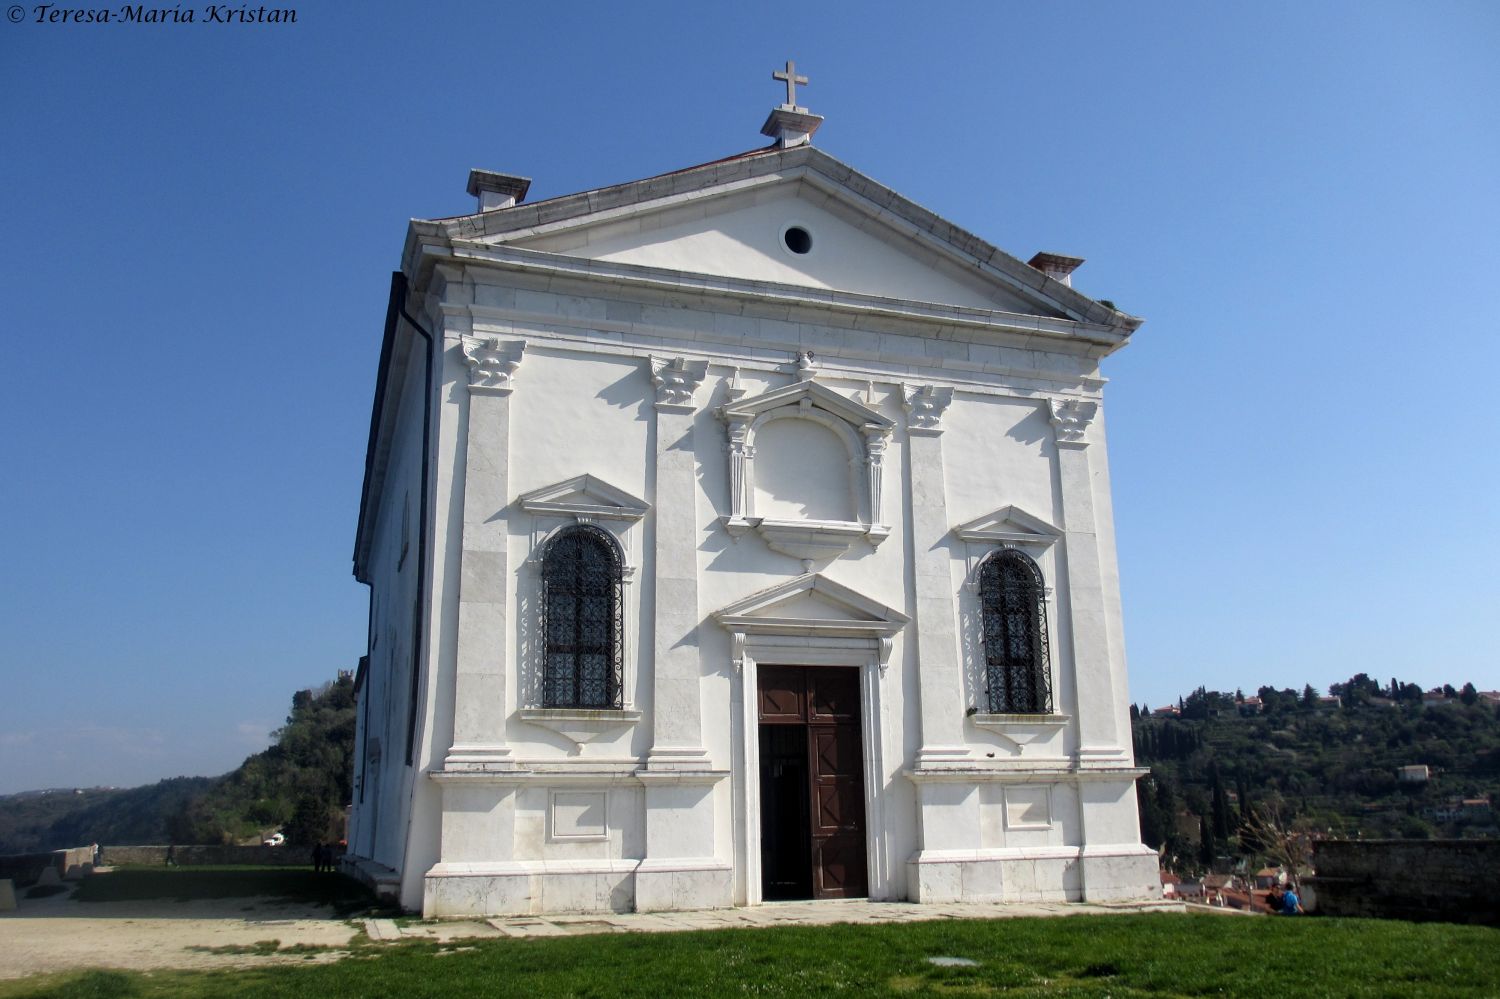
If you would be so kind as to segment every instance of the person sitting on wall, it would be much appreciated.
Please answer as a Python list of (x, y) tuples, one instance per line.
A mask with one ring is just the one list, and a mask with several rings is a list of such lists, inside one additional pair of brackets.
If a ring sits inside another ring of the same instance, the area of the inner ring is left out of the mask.
[(1289, 886), (1282, 897), (1280, 913), (1284, 915), (1295, 915), (1305, 913), (1294, 886)]

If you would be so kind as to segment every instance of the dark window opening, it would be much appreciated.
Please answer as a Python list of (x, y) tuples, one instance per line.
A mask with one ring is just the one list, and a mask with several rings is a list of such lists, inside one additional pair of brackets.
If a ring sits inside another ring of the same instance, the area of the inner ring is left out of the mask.
[(622, 707), (623, 626), (622, 619), (623, 566), (618, 547), (611, 537), (596, 527), (582, 526), (563, 530), (549, 542), (543, 560), (543, 612), (545, 639), (543, 674), (543, 706), (561, 708), (618, 709)]
[(1052, 711), (1050, 663), (1046, 622), (1045, 588), (1040, 570), (1032, 559), (1017, 550), (1007, 549), (991, 554), (981, 566), (979, 584), (989, 710), (995, 713), (1047, 714)]

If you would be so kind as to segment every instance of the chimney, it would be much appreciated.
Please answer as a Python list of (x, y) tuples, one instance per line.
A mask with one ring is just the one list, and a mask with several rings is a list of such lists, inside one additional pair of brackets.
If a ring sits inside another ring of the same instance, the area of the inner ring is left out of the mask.
[(478, 212), (486, 212), (510, 208), (524, 200), (532, 179), (473, 168), (469, 173), (467, 192), (478, 199)]
[(1038, 252), (1028, 261), (1028, 265), (1071, 288), (1071, 274), (1084, 262), (1084, 258), (1075, 257), (1045, 252)]

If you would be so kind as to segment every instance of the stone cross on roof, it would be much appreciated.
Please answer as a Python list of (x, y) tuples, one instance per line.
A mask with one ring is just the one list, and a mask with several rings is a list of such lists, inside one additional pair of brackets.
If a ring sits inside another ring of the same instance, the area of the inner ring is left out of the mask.
[(773, 71), (773, 79), (786, 82), (787, 98), (784, 107), (797, 108), (795, 90), (797, 85), (808, 85), (809, 81), (806, 76), (796, 74), (794, 61), (788, 60), (784, 71)]

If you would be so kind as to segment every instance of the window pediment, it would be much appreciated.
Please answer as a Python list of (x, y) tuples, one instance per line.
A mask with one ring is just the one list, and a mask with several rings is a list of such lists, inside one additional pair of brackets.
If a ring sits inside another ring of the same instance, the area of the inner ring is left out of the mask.
[(647, 502), (592, 475), (583, 474), (550, 486), (540, 488), (520, 495), (518, 501), (522, 508), (531, 513), (558, 516), (571, 516), (585, 521), (596, 519), (638, 521), (649, 511), (650, 506)]
[(1062, 537), (1063, 532), (1046, 521), (1015, 506), (1011, 505), (953, 528), (953, 533), (962, 540), (989, 544), (1008, 545), (1022, 544), (1048, 547)]

